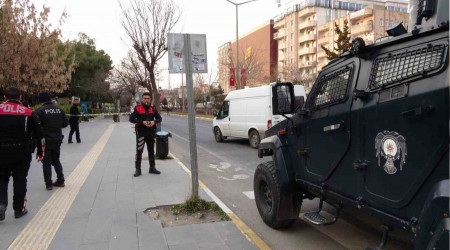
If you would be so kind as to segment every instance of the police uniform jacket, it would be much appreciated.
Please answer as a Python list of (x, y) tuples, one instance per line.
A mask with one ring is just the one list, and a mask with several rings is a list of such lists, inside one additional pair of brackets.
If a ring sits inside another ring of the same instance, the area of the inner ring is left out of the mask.
[[(153, 106), (146, 107), (143, 105), (140, 105), (136, 106), (133, 112), (130, 116), (130, 122), (135, 123), (136, 125), (136, 131), (139, 136), (154, 136), (156, 131), (156, 123), (161, 123), (162, 119), (162, 118), (156, 109), (155, 110)], [(144, 121), (154, 121), (155, 125), (149, 128), (144, 125), (143, 124)]]
[(63, 110), (54, 105), (50, 102), (45, 103), (34, 112), (39, 116), (44, 132), (46, 142), (61, 142), (63, 138), (61, 129), (68, 126), (68, 120)]
[(28, 152), (30, 153), (34, 151), (34, 146), (37, 145), (37, 154), (42, 157), (45, 145), (45, 141), (43, 138), (43, 133), (39, 118), (32, 110), (22, 105), (19, 101), (10, 100), (0, 104), (0, 151), (9, 151)]
[(80, 113), (78, 109), (78, 105), (72, 105), (70, 109), (70, 115), (71, 115), (69, 120), (70, 122), (70, 124), (77, 124), (79, 120), (79, 117)]

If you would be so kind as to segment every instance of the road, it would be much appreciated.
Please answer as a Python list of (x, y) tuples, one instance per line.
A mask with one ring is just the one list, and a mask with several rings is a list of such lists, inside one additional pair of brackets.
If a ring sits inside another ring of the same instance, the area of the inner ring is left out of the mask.
[[(369, 246), (378, 246), (381, 237), (379, 233), (354, 222), (350, 223), (341, 219), (335, 224), (327, 227), (313, 226), (299, 219), (293, 227), (281, 230), (275, 230), (265, 225), (258, 213), (253, 195), (253, 174), (258, 164), (270, 160), (270, 158), (258, 159), (256, 150), (251, 148), (247, 140), (239, 139), (228, 139), (221, 143), (215, 142), (212, 130), (212, 121), (196, 119), (197, 146), (198, 156), (199, 179), (203, 182), (256, 233), (273, 249), (364, 249)], [(169, 116), (163, 115), (162, 130), (171, 132), (172, 136), (169, 143), (171, 152), (189, 168), (189, 139), (187, 118), (173, 115)], [(301, 213), (318, 209), (317, 200), (303, 202)], [(408, 249), (407, 245), (397, 241), (390, 241), (386, 249)]]

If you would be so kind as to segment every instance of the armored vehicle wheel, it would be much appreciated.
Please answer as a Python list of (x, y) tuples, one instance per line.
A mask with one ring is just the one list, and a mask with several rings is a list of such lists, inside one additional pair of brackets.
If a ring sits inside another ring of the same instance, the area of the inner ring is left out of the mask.
[(215, 127), (214, 130), (214, 135), (216, 142), (223, 142), (224, 140), (224, 138), (219, 128), (217, 127)]
[(260, 138), (259, 133), (255, 130), (251, 130), (249, 134), (249, 141), (252, 148), (258, 148), (258, 147), (260, 143)]
[(278, 179), (276, 173), (275, 167), (273, 161), (269, 161), (258, 166), (255, 172), (254, 179), (254, 185), (255, 199), (258, 210), (261, 217), (265, 223), (269, 226), (273, 228), (283, 228), (288, 227), (295, 223), (296, 219), (289, 219), (281, 220), (277, 217), (277, 213), (279, 208), (281, 195), (280, 190)]

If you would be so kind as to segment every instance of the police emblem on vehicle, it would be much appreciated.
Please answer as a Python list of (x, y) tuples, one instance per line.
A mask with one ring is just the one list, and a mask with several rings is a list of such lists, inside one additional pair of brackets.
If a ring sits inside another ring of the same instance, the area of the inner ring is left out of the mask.
[(396, 132), (392, 131), (385, 131), (377, 134), (375, 140), (375, 144), (376, 156), (378, 159), (378, 166), (381, 166), (381, 157), (385, 157), (386, 161), (383, 167), (386, 173), (390, 174), (394, 174), (397, 172), (397, 168), (394, 162), (400, 159), (400, 171), (402, 171), (403, 164), (406, 162), (407, 149), (406, 144), (406, 139), (401, 135)]

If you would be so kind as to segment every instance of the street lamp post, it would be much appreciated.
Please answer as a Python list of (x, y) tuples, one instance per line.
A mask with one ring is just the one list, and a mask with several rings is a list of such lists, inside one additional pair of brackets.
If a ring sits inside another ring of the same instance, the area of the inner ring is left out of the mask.
[(240, 3), (235, 3), (229, 0), (225, 0), (228, 2), (234, 5), (235, 5), (236, 9), (236, 65), (235, 70), (236, 86), (238, 90), (240, 87), (239, 67), (239, 58), (238, 60), (239, 53), (238, 48), (239, 50), (238, 33), (238, 6), (241, 5), (251, 2), (255, 1), (257, 0), (252, 0)]

